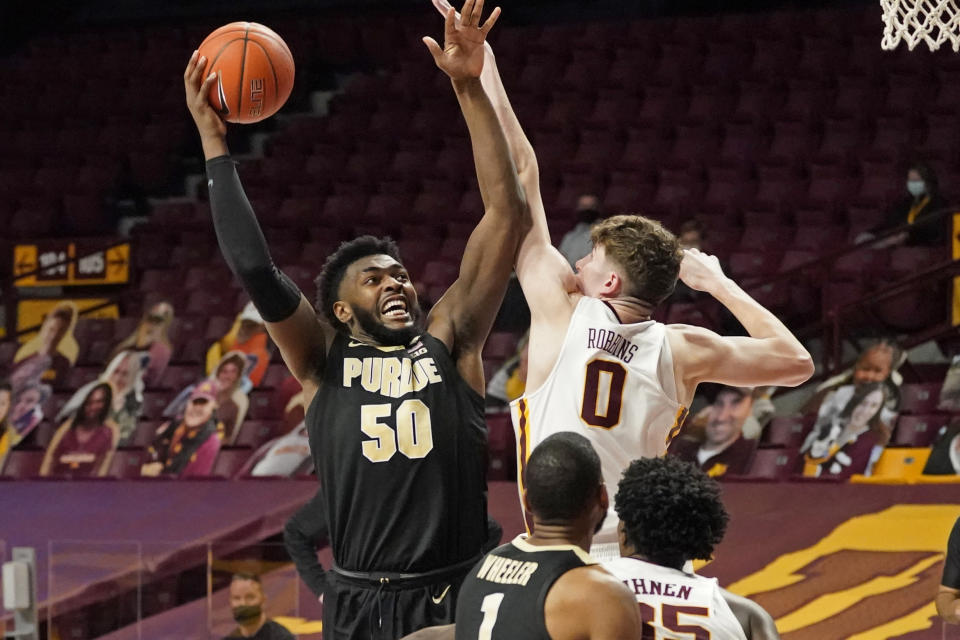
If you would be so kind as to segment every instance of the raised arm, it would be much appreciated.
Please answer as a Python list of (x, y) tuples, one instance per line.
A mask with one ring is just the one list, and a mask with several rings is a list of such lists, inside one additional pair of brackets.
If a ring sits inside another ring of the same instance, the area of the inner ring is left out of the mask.
[(212, 216), (219, 244), (226, 261), (249, 295), (266, 323), (268, 332), (279, 348), (286, 364), (311, 399), (316, 390), (325, 355), (327, 329), (322, 325), (310, 303), (293, 282), (278, 270), (273, 262), (255, 215), (244, 193), (226, 142), (226, 125), (208, 102), (209, 91), (216, 77), (213, 73), (204, 79), (202, 75), (207, 61), (195, 51), (185, 69), (184, 82), (187, 105), (199, 132), (206, 162)]
[[(530, 210), (530, 225), (528, 233), (522, 238), (516, 262), (516, 272), (535, 323), (550, 323), (564, 329), (575, 302), (568, 296), (576, 290), (570, 265), (552, 245), (539, 183), (539, 168), (534, 150), (511, 105), (501, 79), (492, 47), (486, 42), (484, 48), (485, 59), (480, 77), (484, 89), (491, 102), (505, 134), (513, 161)], [(437, 9), (445, 16), (451, 7), (447, 0), (431, 0)]]
[[(553, 323), (564, 329), (575, 302), (569, 295), (576, 292), (572, 270), (568, 262), (552, 244), (548, 223), (539, 185), (539, 168), (533, 147), (523, 130), (508, 98), (499, 73), (492, 48), (487, 45), (486, 58), (481, 80), (506, 134), (511, 153), (530, 207), (531, 229), (522, 240), (516, 263), (516, 272), (531, 311), (533, 321)], [(435, 4), (445, 0), (434, 0)]]
[(463, 18), (459, 25), (452, 9), (445, 15), (444, 49), (431, 38), (423, 38), (438, 67), (450, 77), (470, 133), (478, 181), (485, 208), (484, 215), (469, 238), (461, 263), (458, 279), (435, 306), (428, 321), (431, 333), (445, 342), (458, 361), (461, 373), (473, 388), (482, 392), (483, 382), (479, 353), (495, 318), (507, 286), (521, 238), (530, 226), (528, 210), (501, 126), (479, 79), (484, 62), (483, 45), (487, 34), (499, 15), (499, 8), (495, 9), (484, 24), (479, 25), (484, 0), (467, 0), (463, 8)]
[(686, 250), (680, 269), (680, 279), (692, 289), (709, 293), (726, 307), (747, 330), (749, 337), (722, 337), (706, 329), (685, 325), (670, 325), (668, 335), (672, 351), (680, 401), (689, 399), (699, 382), (716, 382), (736, 386), (759, 386), (763, 385), (796, 386), (806, 381), (815, 372), (811, 356), (783, 323), (746, 293), (743, 289), (723, 274), (716, 257), (692, 249)]
[(779, 640), (780, 636), (772, 617), (763, 607), (748, 599), (734, 594), (721, 588), (721, 593), (742, 627), (748, 640)]

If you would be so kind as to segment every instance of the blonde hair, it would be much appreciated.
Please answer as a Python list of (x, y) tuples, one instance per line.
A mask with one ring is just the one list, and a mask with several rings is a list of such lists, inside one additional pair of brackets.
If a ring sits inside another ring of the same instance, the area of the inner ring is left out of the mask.
[(655, 305), (660, 303), (674, 291), (683, 254), (676, 237), (658, 222), (638, 215), (616, 215), (597, 223), (591, 230), (591, 239), (594, 245), (603, 247), (606, 255), (617, 266), (623, 270), (622, 276), (625, 281), (624, 294), (634, 297)]

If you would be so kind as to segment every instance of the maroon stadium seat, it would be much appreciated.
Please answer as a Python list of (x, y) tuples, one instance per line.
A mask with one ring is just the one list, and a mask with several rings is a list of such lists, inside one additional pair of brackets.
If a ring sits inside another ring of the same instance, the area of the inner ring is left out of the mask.
[(8, 453), (1, 476), (21, 479), (37, 477), (44, 458), (44, 451), (40, 450), (18, 450), (14, 449)]
[(929, 414), (936, 411), (939, 398), (940, 388), (943, 383), (916, 383), (914, 384), (904, 384), (901, 388), (901, 399), (900, 412), (904, 414)]
[(893, 439), (893, 444), (898, 446), (919, 447), (930, 446), (938, 435), (939, 430), (949, 422), (950, 416), (943, 414), (932, 414), (930, 415), (904, 415), (898, 419)]
[(509, 332), (493, 332), (488, 337), (483, 350), (483, 357), (486, 358), (504, 360), (509, 358), (515, 355), (518, 337), (515, 333)]
[(138, 449), (133, 450), (127, 449), (118, 449), (111, 460), (107, 475), (108, 477), (120, 479), (128, 479), (140, 477), (142, 464), (147, 460), (147, 456), (146, 452)]
[(812, 425), (814, 416), (776, 416), (764, 429), (760, 445), (781, 447), (797, 449), (802, 444), (807, 432)]
[(255, 420), (245, 420), (240, 429), (234, 441), (234, 446), (243, 447), (257, 448), (277, 435), (277, 429), (278, 425), (275, 421)]
[(138, 422), (137, 426), (124, 446), (131, 448), (145, 448), (152, 444), (160, 427), (165, 423), (161, 417), (160, 419), (142, 419)]
[(222, 447), (219, 453), (211, 471), (210, 475), (214, 477), (231, 478), (235, 476), (242, 468), (253, 452), (250, 447)]
[(271, 400), (271, 391), (267, 390), (254, 390), (249, 395), (249, 404), (247, 418), (255, 420), (270, 420), (278, 417), (275, 413)]
[(146, 419), (161, 420), (163, 411), (173, 398), (168, 392), (147, 392), (143, 394), (143, 405), (141, 411), (141, 416)]
[(743, 477), (753, 479), (766, 479), (775, 480), (784, 479), (799, 470), (800, 464), (797, 449), (789, 448), (779, 448), (777, 449), (758, 449), (755, 454), (750, 471)]

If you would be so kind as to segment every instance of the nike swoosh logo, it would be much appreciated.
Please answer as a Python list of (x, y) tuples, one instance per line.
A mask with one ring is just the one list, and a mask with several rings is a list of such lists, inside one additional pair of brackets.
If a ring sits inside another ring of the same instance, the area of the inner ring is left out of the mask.
[(220, 113), (225, 116), (230, 114), (230, 109), (227, 103), (225, 92), (223, 88), (222, 79), (222, 75), (218, 69), (218, 77), (217, 84), (218, 98), (220, 102), (221, 106)]
[(367, 343), (355, 341), (349, 341), (347, 347), (372, 347), (384, 352), (389, 352), (403, 350), (405, 347), (399, 345), (397, 346), (383, 346), (375, 345)]
[(449, 591), (451, 586), (449, 583), (439, 597), (431, 597), (433, 603), (438, 605), (441, 604), (443, 600)]

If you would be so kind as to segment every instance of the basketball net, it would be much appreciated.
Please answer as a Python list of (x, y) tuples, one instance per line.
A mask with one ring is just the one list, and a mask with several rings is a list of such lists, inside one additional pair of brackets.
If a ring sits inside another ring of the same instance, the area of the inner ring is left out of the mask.
[(919, 43), (925, 42), (930, 50), (936, 50), (944, 43), (949, 41), (955, 51), (960, 51), (960, 2), (956, 0), (880, 0), (885, 27), (881, 45), (884, 50), (894, 50), (902, 39), (912, 51)]

